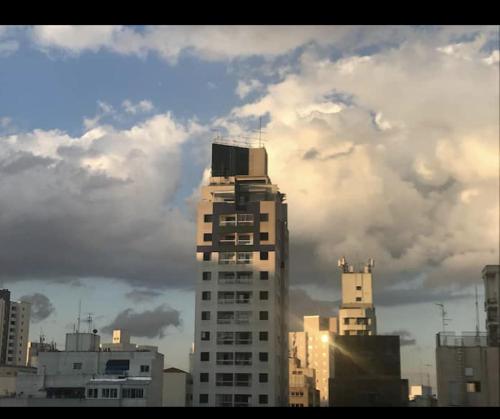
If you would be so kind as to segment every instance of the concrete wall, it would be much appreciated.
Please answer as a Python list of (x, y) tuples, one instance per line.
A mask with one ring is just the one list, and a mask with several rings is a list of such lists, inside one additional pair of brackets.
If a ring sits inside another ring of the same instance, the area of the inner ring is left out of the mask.
[(188, 374), (181, 372), (163, 372), (163, 387), (162, 406), (171, 407), (185, 407), (187, 404), (187, 400)]

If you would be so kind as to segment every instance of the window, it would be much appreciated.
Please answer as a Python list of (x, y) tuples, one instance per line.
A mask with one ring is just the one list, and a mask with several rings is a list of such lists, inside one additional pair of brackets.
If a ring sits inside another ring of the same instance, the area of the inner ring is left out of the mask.
[(268, 300), (268, 291), (260, 291), (259, 296), (260, 300)]
[(251, 374), (247, 373), (236, 373), (235, 376), (235, 386), (239, 386), (246, 387), (251, 386)]
[(266, 373), (260, 373), (259, 376), (259, 382), (262, 383), (267, 383), (268, 381), (268, 374)]
[(220, 345), (232, 345), (234, 341), (234, 332), (217, 332), (217, 344)]
[(260, 220), (261, 222), (265, 222), (269, 221), (269, 214), (267, 213), (261, 213), (260, 216)]
[(141, 388), (123, 388), (122, 391), (122, 398), (133, 398), (131, 399), (138, 398), (143, 398), (144, 394), (144, 390)]
[(233, 322), (234, 318), (234, 312), (232, 311), (218, 311), (217, 314), (217, 324), (230, 324)]
[(209, 374), (207, 373), (200, 373), (200, 382), (209, 382)]
[(356, 290), (360, 290), (363, 288), (360, 286), (356, 286)]
[(360, 297), (356, 297), (356, 301), (358, 302), (362, 301), (362, 298)]
[(253, 225), (253, 214), (238, 214), (237, 217), (237, 224), (240, 225)]
[(260, 259), (263, 260), (268, 260), (268, 252), (260, 252)]
[(116, 388), (103, 388), (101, 392), (101, 397), (104, 398), (116, 398), (118, 397), (117, 390)]
[(466, 370), (465, 371), (464, 375), (467, 377), (472, 377), (474, 374), (473, 368), (468, 367), (464, 369)]
[(209, 352), (201, 352), (200, 355), (200, 360), (203, 361), (209, 361)]
[(236, 226), (236, 215), (234, 214), (231, 214), (227, 215), (220, 215), (219, 220), (219, 225), (222, 226)]
[(209, 223), (212, 222), (213, 218), (213, 214), (205, 214), (204, 217), (204, 221), (205, 223)]
[(259, 314), (259, 319), (262, 320), (268, 320), (268, 312), (266, 311), (260, 311)]
[(265, 241), (269, 240), (269, 233), (265, 232), (260, 232), (260, 241)]
[(234, 363), (234, 356), (233, 352), (217, 352), (216, 357), (216, 364), (219, 365), (233, 365)]
[(232, 394), (216, 394), (216, 406), (219, 407), (232, 407)]
[(248, 407), (250, 402), (251, 395), (239, 394), (235, 394), (234, 397), (234, 407)]
[(260, 332), (259, 333), (259, 340), (262, 341), (267, 341), (268, 339), (268, 332), (264, 331)]
[(203, 237), (203, 241), (212, 241), (212, 234), (210, 233), (204, 233)]
[(98, 398), (98, 389), (96, 388), (89, 388), (87, 391), (87, 398)]
[(217, 373), (216, 376), (216, 386), (233, 386), (233, 374), (231, 373)]
[(235, 365), (239, 365), (246, 366), (252, 365), (252, 353), (250, 352), (236, 352), (235, 355)]
[(209, 341), (210, 339), (210, 332), (208, 331), (202, 331), (201, 334), (201, 340), (204, 341)]
[(201, 316), (202, 320), (210, 320), (210, 311), (202, 311)]
[(200, 394), (199, 398), (199, 402), (202, 403), (208, 403), (208, 394)]
[(82, 368), (82, 363), (73, 363), (73, 369), (76, 370), (81, 370)]
[(219, 255), (219, 264), (235, 264), (236, 262), (236, 253), (234, 252), (220, 252)]
[(251, 234), (246, 234), (246, 233), (244, 234), (238, 234), (238, 244), (241, 245), (252, 245), (253, 243), (253, 238)]
[(482, 392), (481, 391), (481, 383), (478, 381), (471, 381), (466, 383), (466, 388), (468, 393)]
[(211, 280), (211, 272), (205, 271), (202, 276), (203, 281), (207, 281)]
[(207, 301), (211, 299), (211, 292), (209, 291), (206, 291), (202, 292), (202, 300), (203, 300)]
[(142, 373), (149, 372), (150, 370), (150, 366), (148, 365), (141, 365), (140, 368), (140, 372)]
[(204, 252), (203, 255), (203, 260), (206, 261), (210, 261), (211, 259), (211, 252)]
[(237, 263), (240, 264), (249, 264), (252, 262), (252, 258), (253, 254), (250, 252), (239, 252), (237, 255)]
[(263, 280), (268, 280), (269, 278), (269, 272), (267, 271), (261, 271), (260, 274), (260, 279)]
[(268, 402), (268, 395), (259, 395), (259, 404), (267, 404)]
[(238, 344), (251, 344), (252, 342), (252, 332), (236, 332), (235, 335), (236, 340), (235, 343)]
[(259, 352), (259, 361), (264, 362), (268, 362), (268, 353), (266, 352)]

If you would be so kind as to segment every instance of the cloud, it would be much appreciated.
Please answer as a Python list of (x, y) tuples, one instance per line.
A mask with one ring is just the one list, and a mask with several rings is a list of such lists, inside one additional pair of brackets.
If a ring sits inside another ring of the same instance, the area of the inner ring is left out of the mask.
[[(435, 37), (408, 38), (406, 42), (360, 55), (345, 55), (338, 59), (327, 57), (315, 47), (306, 48), (300, 56), (298, 70), (266, 87), (266, 94), (252, 102), (236, 107), (226, 119), (226, 127), (237, 127), (241, 130), (250, 122), (265, 114), (269, 121), (265, 127), (271, 179), (287, 194), (290, 235), (291, 284), (313, 283), (323, 287), (331, 287), (331, 279), (338, 257), (345, 255), (355, 262), (372, 257), (378, 262), (373, 275), (381, 290), (424, 274), (423, 287), (445, 292), (450, 286), (465, 287), (479, 280), (482, 266), (499, 261), (499, 143), (498, 66), (483, 62), (492, 54), (483, 47), (499, 34), (486, 29), (459, 41), (458, 31), (441, 31)], [(437, 48), (461, 43), (460, 54), (446, 54)]]
[(264, 86), (262, 84), (259, 80), (253, 79), (249, 81), (248, 82), (239, 80), (236, 90), (236, 94), (240, 97), (238, 98), (242, 99), (252, 92), (260, 89)]
[(151, 112), (154, 108), (154, 107), (151, 101), (147, 100), (142, 100), (137, 103), (138, 104), (133, 104), (130, 100), (126, 99), (128, 100), (123, 101), (122, 106), (127, 113), (131, 114), (144, 113)]
[(139, 303), (149, 301), (161, 295), (162, 295), (162, 293), (157, 291), (149, 290), (144, 290), (134, 289), (126, 294), (125, 296), (129, 299), (136, 303)]
[(387, 334), (390, 335), (399, 335), (400, 337), (400, 346), (411, 346), (416, 345), (416, 339), (414, 338), (413, 337), (412, 333), (406, 330), (397, 330)]
[(31, 316), (30, 318), (31, 322), (36, 323), (43, 321), (56, 311), (48, 297), (43, 294), (39, 293), (35, 293), (30, 295), (26, 295), (20, 298), (21, 301), (26, 301), (31, 303)]
[(305, 290), (298, 288), (290, 288), (289, 293), (289, 331), (303, 331), (303, 317), (309, 315), (317, 315), (325, 317), (332, 317), (337, 315), (338, 307), (339, 306), (338, 302), (334, 302), (325, 300), (317, 300), (312, 298)]
[(195, 228), (190, 212), (183, 207), (182, 201), (176, 202), (184, 170), (193, 170), (192, 166), (184, 167), (182, 161), (183, 145), (188, 142), (195, 148), (202, 128), (194, 122), (177, 123), (169, 113), (156, 115), (127, 129), (118, 130), (110, 126), (98, 126), (86, 132), (80, 137), (71, 137), (66, 132), (37, 130), (0, 137), (0, 214), (0, 233), (3, 243), (10, 243), (0, 251), (1, 278), (12, 280), (35, 278), (66, 281), (70, 278), (100, 277), (120, 279), (143, 286), (186, 286), (185, 274), (194, 268), (193, 241)]
[(156, 338), (163, 338), (165, 335), (165, 330), (170, 326), (178, 327), (181, 323), (180, 312), (170, 308), (167, 305), (163, 304), (150, 311), (145, 311), (137, 314), (133, 309), (127, 309), (119, 313), (113, 322), (102, 329), (102, 332), (111, 334), (114, 329), (125, 329), (133, 336), (137, 337)]

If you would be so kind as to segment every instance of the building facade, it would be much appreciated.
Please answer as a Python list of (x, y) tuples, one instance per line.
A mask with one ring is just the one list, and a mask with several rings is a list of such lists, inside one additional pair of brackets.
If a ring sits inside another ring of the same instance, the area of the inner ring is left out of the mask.
[(295, 357), (289, 357), (289, 407), (316, 407), (320, 406), (320, 395), (319, 390), (316, 389), (316, 383), (315, 370), (311, 368), (307, 368), (301, 367), (301, 363), (299, 359)]
[(162, 407), (188, 407), (192, 406), (192, 376), (188, 372), (172, 367), (163, 370), (163, 386)]
[(27, 358), (30, 320), (30, 303), (23, 301), (11, 301), (9, 291), (5, 289), (0, 290), (0, 365), (16, 365), (21, 366), (26, 365)]
[(342, 302), (339, 311), (339, 335), (376, 335), (377, 332), (375, 308), (373, 304), (372, 277), (373, 260), (372, 259), (361, 269), (356, 272), (353, 266), (348, 264), (344, 257), (339, 260), (338, 264), (341, 270)]
[(304, 331), (300, 332), (289, 332), (289, 349), (290, 353), (297, 357), (304, 368), (310, 368), (315, 370), (315, 387), (319, 391), (320, 403), (321, 406), (328, 406), (329, 394), (329, 378), (333, 377), (334, 370), (333, 355), (333, 347), (334, 338), (338, 331), (337, 317), (304, 316)]
[(287, 406), (288, 400), (288, 251), (287, 205), (284, 194), (280, 193), (277, 186), (272, 184), (267, 172), (267, 154), (265, 148), (247, 148), (221, 144), (212, 144), (212, 173), (209, 184), (202, 188), (197, 217), (197, 254), (198, 268), (195, 320), (195, 344), (193, 358), (194, 406)]
[(500, 294), (500, 265), (486, 265), (482, 271), (482, 276), (484, 285), (485, 293), (486, 328), (488, 336), (488, 346), (500, 346), (500, 336), (499, 332), (500, 310), (499, 302)]

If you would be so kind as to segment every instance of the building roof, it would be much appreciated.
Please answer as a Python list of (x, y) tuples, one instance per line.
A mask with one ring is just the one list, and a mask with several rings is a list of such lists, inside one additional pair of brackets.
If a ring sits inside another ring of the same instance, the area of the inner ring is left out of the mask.
[(181, 373), (188, 374), (188, 372), (182, 370), (174, 367), (172, 367), (170, 368), (164, 369), (163, 372), (174, 373)]

